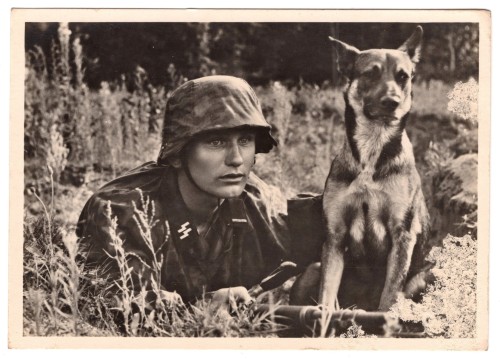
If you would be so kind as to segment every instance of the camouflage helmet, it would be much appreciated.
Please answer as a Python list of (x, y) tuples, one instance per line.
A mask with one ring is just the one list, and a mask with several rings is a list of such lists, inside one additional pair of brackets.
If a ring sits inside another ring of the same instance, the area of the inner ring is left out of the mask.
[(256, 139), (256, 153), (268, 153), (277, 143), (270, 133), (271, 127), (264, 117), (258, 100), (253, 90), (247, 82), (239, 78), (228, 76), (208, 76), (186, 82), (175, 90), (167, 101), (162, 136), (162, 144), (158, 158), (158, 164), (168, 164), (168, 159), (180, 153), (186, 144), (196, 136), (209, 131), (248, 127), (257, 130)]

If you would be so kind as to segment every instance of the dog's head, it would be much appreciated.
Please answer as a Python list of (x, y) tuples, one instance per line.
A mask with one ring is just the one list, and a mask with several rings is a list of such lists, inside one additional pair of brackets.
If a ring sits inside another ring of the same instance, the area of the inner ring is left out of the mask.
[(340, 72), (349, 78), (348, 96), (352, 106), (356, 112), (361, 112), (370, 121), (382, 121), (386, 123), (392, 123), (400, 120), (411, 108), (411, 82), (416, 64), (419, 60), (423, 32), (422, 27), (418, 26), (412, 35), (397, 49), (372, 49), (361, 51), (352, 46), (330, 37), (337, 52), (337, 59)]

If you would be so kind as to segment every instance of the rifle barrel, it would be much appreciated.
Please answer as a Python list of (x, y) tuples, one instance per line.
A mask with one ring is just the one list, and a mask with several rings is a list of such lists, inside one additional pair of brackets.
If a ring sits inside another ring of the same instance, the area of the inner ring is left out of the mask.
[(297, 327), (309, 327), (313, 325), (315, 321), (323, 317), (328, 321), (330, 326), (340, 322), (353, 322), (362, 326), (366, 329), (382, 329), (387, 324), (397, 322), (388, 313), (380, 312), (367, 312), (363, 310), (343, 310), (335, 311), (323, 310), (319, 307), (311, 306), (277, 305), (272, 305), (262, 304), (255, 307), (255, 314), (261, 314), (270, 313), (276, 322)]

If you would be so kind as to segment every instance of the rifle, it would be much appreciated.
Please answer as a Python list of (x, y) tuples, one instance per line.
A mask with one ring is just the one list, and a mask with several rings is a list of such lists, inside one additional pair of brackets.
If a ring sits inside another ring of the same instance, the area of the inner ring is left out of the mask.
[(360, 326), (365, 333), (380, 336), (404, 338), (417, 338), (424, 337), (423, 327), (421, 323), (407, 323), (385, 312), (368, 312), (360, 309), (332, 311), (318, 306), (280, 305), (259, 304), (254, 306), (254, 315), (267, 316), (276, 323), (282, 325), (286, 328), (285, 332), (287, 336), (305, 335), (310, 335), (318, 332), (321, 328), (320, 322), (326, 324), (326, 332), (330, 333), (333, 331), (337, 334), (345, 332), (353, 323)]
[[(283, 305), (257, 304), (253, 307), (254, 314), (262, 316), (270, 316), (275, 323), (281, 324), (288, 328), (286, 334), (295, 336), (299, 334), (313, 334), (320, 329), (320, 323), (326, 324), (328, 334), (334, 330), (338, 333), (344, 331), (353, 324), (361, 326), (362, 330), (369, 334), (405, 338), (417, 338), (425, 336), (422, 323), (413, 323), (405, 322), (385, 312), (368, 312), (360, 309), (332, 310), (315, 306)], [(294, 262), (283, 262), (280, 266), (258, 284), (249, 290), (250, 295), (255, 296), (277, 287), (293, 276), (298, 274), (302, 271)]]

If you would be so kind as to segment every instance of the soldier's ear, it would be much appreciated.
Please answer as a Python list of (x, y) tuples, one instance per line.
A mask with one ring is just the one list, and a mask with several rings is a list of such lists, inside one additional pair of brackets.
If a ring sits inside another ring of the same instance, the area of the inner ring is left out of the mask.
[(330, 36), (329, 38), (335, 50), (336, 58), (334, 58), (334, 62), (336, 62), (338, 66), (338, 71), (350, 79), (354, 66), (356, 59), (360, 52), (356, 47), (347, 44)]
[(170, 165), (175, 168), (178, 169), (180, 169), (182, 166), (182, 162), (179, 156), (177, 155), (173, 157), (172, 157), (168, 160)]
[(420, 59), (421, 49), (422, 46), (423, 30), (421, 26), (417, 26), (417, 27), (413, 33), (398, 49), (399, 50), (407, 53), (412, 61), (414, 63), (418, 63)]

